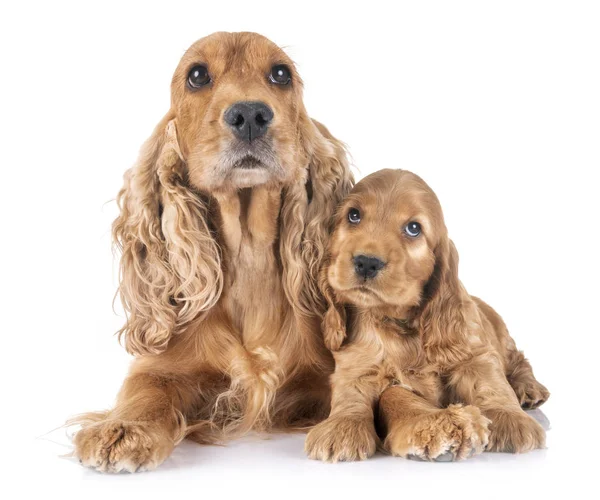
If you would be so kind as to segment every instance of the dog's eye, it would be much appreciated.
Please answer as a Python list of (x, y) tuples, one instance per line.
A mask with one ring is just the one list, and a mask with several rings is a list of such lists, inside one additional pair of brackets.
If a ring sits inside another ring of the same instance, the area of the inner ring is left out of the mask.
[(211, 80), (207, 67), (203, 65), (196, 65), (189, 71), (188, 76), (188, 83), (191, 88), (199, 88), (208, 84)]
[(270, 81), (275, 84), (282, 85), (286, 85), (290, 83), (291, 79), (291, 74), (290, 70), (287, 66), (282, 64), (279, 64), (272, 67), (269, 77)]
[(405, 226), (404, 231), (407, 235), (414, 238), (420, 235), (422, 230), (421, 225), (417, 222), (411, 221), (413, 222), (410, 222)]
[(348, 221), (352, 224), (358, 224), (361, 220), (361, 216), (359, 210), (354, 208), (351, 208), (348, 213)]

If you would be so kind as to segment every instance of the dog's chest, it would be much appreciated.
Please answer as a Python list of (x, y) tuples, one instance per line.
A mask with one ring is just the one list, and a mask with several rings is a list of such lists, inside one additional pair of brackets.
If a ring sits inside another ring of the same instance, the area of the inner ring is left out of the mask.
[(223, 232), (226, 247), (226, 287), (224, 295), (227, 311), (231, 321), (245, 346), (252, 348), (263, 346), (268, 347), (274, 334), (279, 333), (283, 319), (284, 306), (281, 279), (281, 270), (277, 260), (278, 217), (280, 198), (279, 192), (269, 191), (255, 187), (253, 190), (241, 193), (237, 199), (229, 199), (227, 204), (222, 204)]
[(234, 325), (241, 335), (244, 343), (255, 342), (270, 330), (278, 330), (282, 320), (282, 296), (281, 275), (277, 265), (273, 249), (266, 247), (255, 247), (251, 241), (242, 242), (239, 254), (236, 259), (232, 259), (232, 271), (229, 277), (228, 304), (228, 312)]

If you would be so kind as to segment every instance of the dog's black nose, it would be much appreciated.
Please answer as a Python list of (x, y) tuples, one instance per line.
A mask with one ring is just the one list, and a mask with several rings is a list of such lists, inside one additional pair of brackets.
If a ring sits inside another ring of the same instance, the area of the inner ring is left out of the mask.
[(375, 277), (381, 269), (385, 266), (385, 262), (375, 257), (363, 255), (358, 255), (353, 258), (356, 273), (361, 277), (365, 279), (371, 279)]
[(265, 134), (274, 116), (272, 109), (262, 102), (241, 101), (232, 105), (225, 111), (224, 118), (225, 122), (230, 126), (236, 136), (244, 141), (249, 142)]

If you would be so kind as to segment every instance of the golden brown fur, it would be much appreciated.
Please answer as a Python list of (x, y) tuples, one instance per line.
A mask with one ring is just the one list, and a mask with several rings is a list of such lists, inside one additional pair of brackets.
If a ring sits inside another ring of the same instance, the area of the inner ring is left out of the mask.
[[(334, 209), (353, 185), (343, 146), (322, 125), (309, 118), (302, 103), (302, 83), (289, 57), (268, 39), (252, 33), (217, 33), (196, 42), (183, 57), (173, 77), (171, 108), (142, 149), (138, 163), (127, 173), (118, 200), (121, 212), (114, 224), (114, 239), (122, 252), (120, 294), (128, 319), (120, 334), (128, 351), (137, 357), (111, 411), (84, 415), (78, 421), (83, 427), (74, 437), (75, 452), (84, 465), (103, 471), (144, 470), (158, 466), (185, 435), (199, 442), (216, 442), (248, 431), (306, 426), (323, 418), (329, 410), (328, 378), (334, 363), (320, 332), (320, 317), (325, 309), (317, 282)], [(231, 159), (242, 149), (223, 119), (224, 111), (238, 101), (264, 101), (275, 115), (263, 142), (260, 168), (236, 168)], [(186, 82), (189, 69), (199, 63), (207, 64), (212, 80), (206, 87), (191, 91)], [(290, 85), (279, 86), (268, 80), (274, 64), (287, 64), (292, 77)]]
[[(382, 170), (367, 177), (358, 184), (340, 207), (329, 247), (329, 257), (321, 276), (321, 283), (330, 306), (324, 320), (325, 343), (334, 351), (336, 366), (332, 379), (332, 406), (329, 418), (310, 431), (305, 445), (309, 457), (332, 461), (363, 459), (373, 454), (378, 442), (374, 421), (374, 409), (379, 402), (378, 417), (385, 448), (392, 454), (405, 457), (412, 455), (425, 460), (462, 459), (485, 450), (523, 452), (544, 446), (545, 435), (541, 426), (521, 409), (538, 407), (550, 394), (534, 377), (530, 365), (516, 347), (499, 315), (480, 299), (468, 295), (458, 278), (458, 254), (447, 233), (438, 199), (429, 187), (416, 175), (403, 170)], [(353, 260), (356, 255), (376, 256), (386, 265), (373, 277), (360, 276)], [(408, 222), (419, 222), (423, 230), (416, 238), (403, 231)], [(352, 224), (347, 217), (351, 208), (360, 211), (360, 222)]]

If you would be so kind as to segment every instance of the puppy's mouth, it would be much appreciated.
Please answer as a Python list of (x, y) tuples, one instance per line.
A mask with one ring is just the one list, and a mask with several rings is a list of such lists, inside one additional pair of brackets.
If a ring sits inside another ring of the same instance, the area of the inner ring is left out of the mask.
[(381, 297), (379, 293), (375, 290), (370, 287), (364, 286), (365, 285), (360, 285), (350, 290), (360, 294), (370, 296), (373, 298), (377, 298), (377, 299), (381, 300)]
[(379, 292), (368, 286), (361, 284), (360, 285), (347, 288), (342, 290), (338, 288), (337, 292), (341, 295), (348, 301), (356, 305), (373, 305), (382, 303), (386, 303), (386, 302)]

